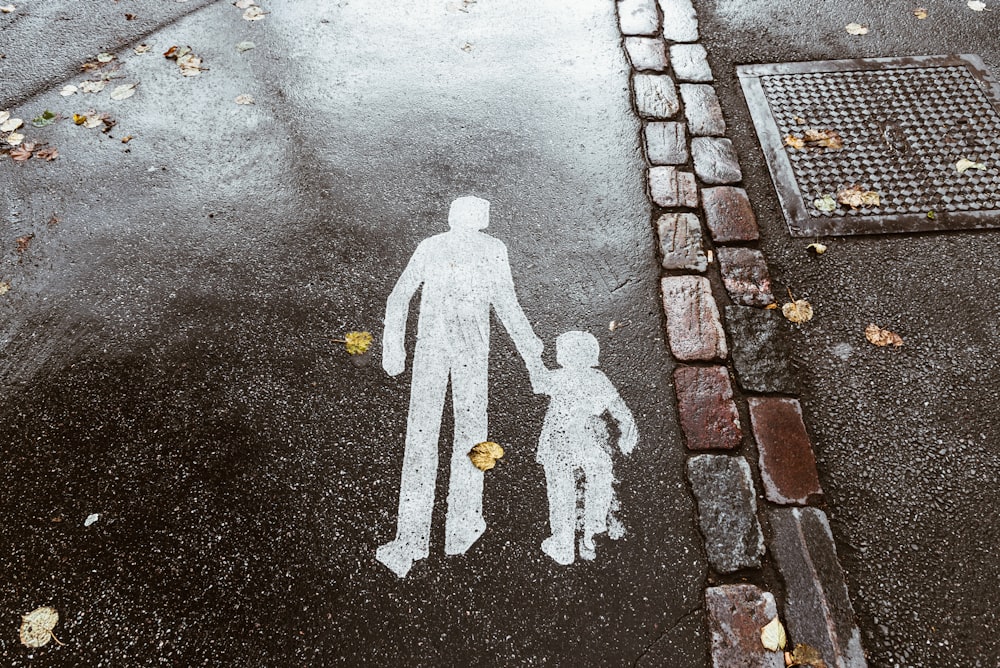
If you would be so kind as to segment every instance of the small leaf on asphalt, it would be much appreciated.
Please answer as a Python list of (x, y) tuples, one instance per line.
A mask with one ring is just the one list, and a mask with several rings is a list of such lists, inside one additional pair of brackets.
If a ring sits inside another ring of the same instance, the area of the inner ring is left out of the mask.
[(869, 30), (867, 26), (856, 23), (850, 23), (845, 26), (845, 30), (852, 35), (863, 35), (868, 34)]
[(135, 20), (137, 17), (137, 15), (130, 13), (125, 13), (125, 19), (128, 21)]
[(53, 123), (54, 123), (57, 117), (55, 113), (47, 109), (42, 114), (32, 120), (33, 127), (44, 127)]
[(109, 97), (113, 100), (119, 101), (127, 99), (134, 95), (138, 82), (136, 83), (121, 85), (115, 88)]
[(121, 138), (121, 142), (124, 144), (128, 144), (134, 137), (132, 135), (128, 135), (126, 136)]
[(256, 0), (237, 0), (232, 4), (239, 9), (246, 9), (256, 4)]
[(967, 169), (985, 170), (987, 169), (986, 165), (982, 163), (977, 163), (967, 159), (963, 158), (956, 162), (955, 167), (959, 173), (964, 173)]
[(244, 52), (255, 48), (255, 44), (250, 41), (242, 41), (236, 45), (236, 49), (240, 52)]
[(202, 59), (191, 52), (177, 58), (177, 62), (183, 76), (191, 77), (200, 75), (202, 68)]
[(84, 522), (84, 527), (88, 527), (97, 522), (100, 517), (100, 513), (95, 513), (88, 515)]
[(352, 331), (346, 333), (344, 341), (348, 353), (352, 355), (360, 355), (366, 353), (372, 342), (373, 338), (369, 332), (363, 331)]
[(475, 445), (470, 451), (468, 455), (474, 466), (483, 472), (494, 468), (496, 461), (504, 456), (504, 450), (500, 445), (494, 442), (487, 441)]
[(0, 6), (0, 12), (5, 13), (11, 13), (15, 11), (16, 7), (13, 5), (3, 5), (5, 6)]
[(48, 147), (36, 151), (35, 156), (37, 158), (43, 159), (48, 162), (56, 159), (59, 155), (58, 149), (54, 147)]
[(60, 91), (60, 95), (67, 97), (77, 93), (79, 89), (74, 85), (65, 85)]
[(926, 215), (929, 220), (935, 220), (936, 218), (936, 214), (934, 210), (929, 210)]
[(916, 18), (922, 20), (927, 18), (928, 12), (926, 8), (919, 7), (913, 10), (913, 13)]
[(829, 194), (825, 194), (820, 198), (813, 200), (813, 206), (817, 209), (826, 212), (834, 212), (837, 208), (837, 203), (833, 196)]
[(83, 125), (87, 119), (87, 115), (78, 114), (74, 113), (72, 119), (73, 117), (73, 122), (77, 125)]
[(28, 235), (23, 235), (15, 239), (16, 248), (16, 252), (20, 255), (24, 253), (29, 249), (35, 234), (26, 234)]
[(986, 10), (986, 4), (980, 0), (968, 0), (967, 6), (974, 11), (980, 12)]
[(134, 52), (137, 54), (142, 54), (146, 53), (150, 51), (150, 45), (145, 44), (141, 44), (134, 48)]
[(235, 102), (240, 105), (252, 105), (256, 103), (252, 95), (246, 94), (241, 94), (235, 98)]
[(87, 81), (80, 83), (80, 91), (84, 93), (97, 93), (103, 90), (107, 84), (107, 82), (103, 80), (93, 81)]
[(16, 147), (10, 151), (10, 156), (13, 161), (18, 162), (24, 162), (28, 160), (32, 157), (32, 153), (33, 145), (29, 144)]
[(801, 138), (790, 134), (785, 137), (784, 142), (785, 145), (797, 150), (802, 150), (805, 146), (805, 141)]
[(1, 111), (0, 112), (0, 124), (6, 123), (7, 121), (10, 117), (10, 112), (5, 110)]
[(0, 296), (4, 295), (9, 292), (11, 287), (8, 282), (0, 282)]
[(12, 146), (16, 146), (20, 144), (24, 139), (24, 134), (14, 132), (7, 135), (5, 140), (8, 144)]
[(22, 624), (20, 628), (20, 642), (26, 646), (36, 648), (46, 645), (54, 636), (52, 632), (59, 620), (59, 613), (52, 607), (44, 606), (36, 609), (26, 615), (22, 615)]
[(821, 255), (827, 251), (827, 246), (821, 243), (815, 242), (817, 243), (811, 243), (807, 245), (807, 249), (817, 255)]
[(786, 633), (784, 628), (779, 619), (776, 617), (761, 629), (761, 642), (764, 648), (773, 652), (783, 650), (787, 641)]
[(97, 55), (96, 60), (100, 63), (108, 63), (115, 59), (115, 55), (108, 53), (101, 53)]
[(806, 322), (812, 319), (813, 315), (813, 310), (808, 301), (800, 299), (789, 302), (782, 305), (782, 313), (786, 319), (797, 324)]
[(873, 191), (866, 191), (856, 184), (837, 192), (837, 199), (839, 203), (849, 206), (853, 209), (865, 207), (880, 207), (880, 198), (879, 194)]
[(254, 5), (247, 8), (243, 14), (243, 19), (250, 21), (255, 21), (263, 19), (268, 13), (259, 7)]
[(790, 668), (794, 667), (815, 668), (827, 668), (818, 650), (806, 644), (797, 644), (793, 653), (785, 652), (785, 659), (786, 667)]
[(903, 340), (899, 335), (891, 331), (881, 328), (873, 323), (868, 326), (865, 331), (865, 335), (868, 341), (877, 346), (882, 347), (892, 345), (899, 347), (903, 345)]
[(19, 118), (9, 118), (9, 117), (0, 124), (0, 132), (12, 132), (17, 129), (23, 125), (23, 120)]

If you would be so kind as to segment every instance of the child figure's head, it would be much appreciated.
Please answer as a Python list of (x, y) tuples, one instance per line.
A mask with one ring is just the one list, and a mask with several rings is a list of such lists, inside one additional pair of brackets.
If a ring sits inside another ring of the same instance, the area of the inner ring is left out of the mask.
[(594, 367), (598, 366), (599, 350), (599, 344), (596, 338), (588, 332), (578, 331), (569, 331), (557, 337), (556, 344), (557, 362), (562, 368), (579, 369)]

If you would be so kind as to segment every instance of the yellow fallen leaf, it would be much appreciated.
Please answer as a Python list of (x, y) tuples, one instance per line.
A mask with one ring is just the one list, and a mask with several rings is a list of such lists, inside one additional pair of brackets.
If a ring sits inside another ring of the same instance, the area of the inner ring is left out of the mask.
[(801, 138), (790, 134), (785, 137), (784, 142), (785, 145), (797, 150), (802, 150), (805, 146), (805, 141)]
[(76, 125), (80, 125), (84, 124), (87, 120), (87, 116), (85, 115), (74, 113), (73, 116), (73, 121)]
[(810, 668), (828, 668), (817, 649), (805, 644), (797, 644), (793, 652), (791, 653), (786, 652), (784, 656), (786, 667), (791, 668), (796, 666)]
[(785, 630), (779, 619), (776, 617), (761, 629), (761, 642), (764, 648), (770, 651), (776, 652), (785, 649), (787, 638)]
[(22, 624), (20, 628), (20, 642), (29, 647), (42, 647), (55, 637), (52, 632), (59, 619), (58, 612), (53, 608), (44, 606), (38, 608), (26, 615), (22, 615)]
[(373, 340), (372, 335), (366, 331), (352, 331), (346, 333), (344, 341), (348, 353), (352, 355), (360, 355), (365, 353), (369, 348)]
[(773, 302), (764, 307), (766, 311), (767, 310), (774, 310), (778, 309), (778, 304)]
[(496, 461), (504, 456), (504, 450), (500, 445), (494, 442), (487, 441), (475, 445), (468, 454), (471, 461), (479, 470), (484, 471), (494, 468)]
[(977, 163), (967, 159), (963, 158), (956, 162), (955, 166), (959, 174), (962, 173), (969, 169), (986, 170), (986, 165), (982, 163)]
[(850, 23), (845, 26), (845, 30), (852, 35), (863, 35), (867, 34), (869, 30), (867, 26), (856, 23)]
[(882, 347), (892, 345), (899, 347), (903, 345), (903, 340), (899, 335), (891, 331), (881, 328), (874, 324), (869, 324), (865, 331), (865, 335), (868, 341), (877, 346)]
[(811, 251), (817, 255), (821, 255), (827, 251), (827, 246), (823, 244), (816, 242), (818, 243), (811, 243), (807, 245), (807, 250)]
[(0, 282), (0, 295), (5, 295), (6, 293), (10, 291), (10, 284), (7, 282)]
[(916, 18), (922, 20), (927, 18), (928, 12), (926, 8), (919, 8), (913, 9), (913, 13)]
[(797, 324), (806, 322), (812, 319), (813, 315), (813, 310), (808, 301), (799, 299), (792, 302), (785, 303), (782, 307), (782, 313), (786, 319)]

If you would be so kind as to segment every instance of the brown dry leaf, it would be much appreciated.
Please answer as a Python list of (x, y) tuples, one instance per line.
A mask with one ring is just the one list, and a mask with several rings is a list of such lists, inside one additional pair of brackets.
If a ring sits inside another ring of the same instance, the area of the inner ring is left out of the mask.
[(52, 632), (59, 619), (59, 613), (52, 607), (44, 606), (38, 608), (26, 615), (22, 615), (22, 624), (20, 628), (20, 641), (26, 646), (35, 648), (44, 646), (55, 637)]
[(127, 21), (131, 21), (137, 19), (137, 15), (130, 13), (125, 13), (125, 18)]
[(15, 239), (16, 246), (16, 250), (19, 255), (22, 254), (28, 250), (34, 237), (34, 234), (27, 234), (19, 237)]
[(344, 342), (348, 353), (352, 355), (360, 355), (367, 352), (372, 342), (373, 338), (369, 332), (365, 331), (352, 331), (345, 334)]
[(784, 142), (785, 145), (797, 150), (801, 150), (805, 148), (805, 141), (801, 138), (790, 134), (785, 137)]
[(859, 186), (855, 184), (838, 192), (837, 197), (839, 203), (850, 206), (853, 209), (865, 207), (869, 208), (880, 206), (880, 198), (879, 194), (873, 191), (865, 191)]
[(778, 304), (773, 302), (764, 307), (766, 311), (767, 310), (775, 310), (778, 308)]
[(810, 668), (828, 668), (817, 649), (805, 644), (797, 644), (793, 652), (791, 653), (786, 652), (784, 656), (786, 667), (790, 668), (796, 666)]
[(926, 8), (920, 7), (913, 10), (913, 15), (918, 19), (922, 20), (928, 18), (928, 12)]
[(21, 146), (16, 147), (10, 151), (10, 158), (16, 162), (24, 162), (30, 159), (32, 155), (34, 144), (26, 144)]
[(843, 147), (843, 139), (837, 132), (831, 129), (818, 130), (812, 129), (808, 129), (804, 134), (805, 141), (813, 143), (821, 147), (828, 148), (835, 150), (841, 150)]
[(58, 149), (54, 147), (48, 147), (40, 150), (35, 153), (36, 158), (44, 159), (46, 161), (54, 161), (59, 155)]
[(903, 346), (903, 340), (899, 335), (891, 331), (881, 328), (874, 323), (867, 326), (865, 333), (866, 339), (873, 344), (880, 347), (884, 347), (890, 345), (897, 347)]
[(869, 30), (867, 26), (856, 23), (850, 23), (845, 26), (845, 30), (852, 35), (863, 35), (868, 34)]
[(128, 135), (126, 136), (121, 138), (121, 142), (124, 144), (128, 144), (134, 137), (132, 135)]
[(494, 442), (487, 441), (475, 445), (470, 451), (468, 455), (474, 466), (480, 470), (485, 471), (494, 468), (496, 461), (504, 456), (504, 450), (500, 445)]

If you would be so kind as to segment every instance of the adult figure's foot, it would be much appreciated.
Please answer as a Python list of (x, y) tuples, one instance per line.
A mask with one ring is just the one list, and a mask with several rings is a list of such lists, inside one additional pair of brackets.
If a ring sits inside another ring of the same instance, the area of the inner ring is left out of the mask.
[(412, 566), (413, 562), (427, 556), (426, 552), (414, 548), (405, 542), (396, 539), (379, 547), (376, 551), (377, 560), (394, 572), (399, 578), (405, 578)]
[(446, 528), (445, 551), (446, 555), (455, 555), (464, 554), (479, 538), (485, 532), (486, 524), (482, 518), (473, 518), (463, 521), (455, 521), (447, 523)]
[(544, 552), (557, 563), (561, 565), (568, 565), (573, 563), (575, 557), (573, 541), (572, 537), (551, 536), (542, 542), (541, 547)]

